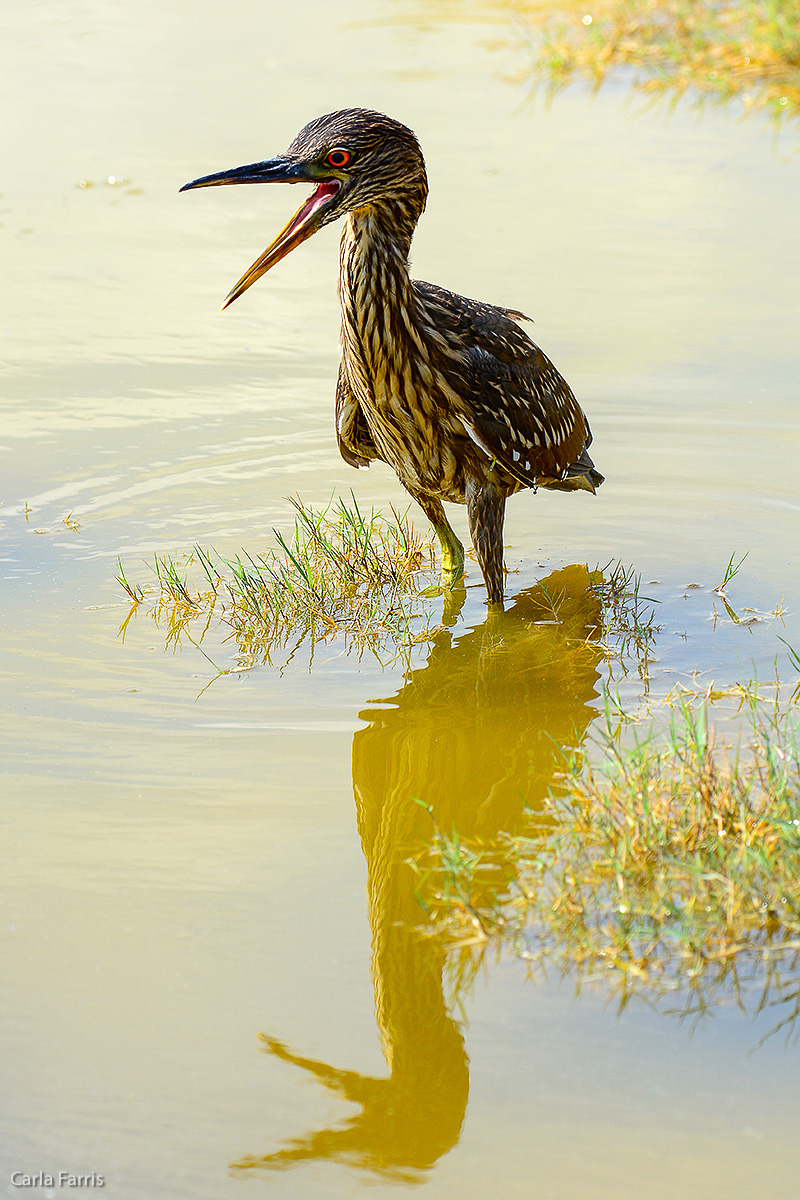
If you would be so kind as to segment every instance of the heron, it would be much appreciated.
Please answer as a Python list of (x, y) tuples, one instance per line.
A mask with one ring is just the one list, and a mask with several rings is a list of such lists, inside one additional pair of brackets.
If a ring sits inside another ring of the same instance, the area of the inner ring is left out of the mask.
[(594, 492), (604, 480), (587, 453), (593, 439), (588, 422), (567, 381), (518, 323), (529, 319), (518, 310), (474, 300), (434, 284), (410, 279), (409, 256), (413, 234), (427, 202), (428, 184), (423, 152), (413, 131), (395, 119), (368, 109), (348, 108), (313, 119), (277, 157), (200, 177), (180, 189), (267, 183), (310, 184), (314, 189), (283, 229), (231, 290), (222, 307), (227, 307), (279, 261), (324, 226), (344, 216), (340, 250), (341, 355), (335, 397), (336, 435), (340, 452), (347, 464), (360, 469), (377, 460), (387, 463), (433, 525), (440, 547), (440, 585), (448, 592), (463, 583), (465, 550), (447, 518), (442, 502), (466, 504), (470, 537), (486, 585), (489, 607), (502, 609), (504, 590), (503, 532), (506, 498), (524, 488)]

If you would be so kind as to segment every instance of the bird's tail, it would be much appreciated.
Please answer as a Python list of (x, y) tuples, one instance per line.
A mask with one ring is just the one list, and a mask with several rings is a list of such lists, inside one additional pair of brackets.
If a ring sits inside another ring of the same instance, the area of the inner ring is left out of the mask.
[(595, 467), (586, 450), (567, 468), (562, 478), (543, 477), (536, 480), (537, 485), (555, 490), (569, 491), (578, 490), (585, 490), (595, 494), (597, 488), (604, 482), (604, 477)]

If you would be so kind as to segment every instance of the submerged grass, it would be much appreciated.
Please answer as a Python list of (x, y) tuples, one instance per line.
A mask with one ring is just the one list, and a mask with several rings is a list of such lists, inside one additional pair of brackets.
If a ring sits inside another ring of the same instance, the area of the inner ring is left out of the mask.
[(669, 994), (681, 997), (680, 1013), (698, 1013), (732, 995), (744, 1008), (755, 994), (755, 1007), (782, 1006), (779, 1026), (794, 1029), (800, 1013), (800, 744), (795, 714), (775, 699), (765, 703), (756, 684), (739, 689), (748, 713), (745, 735), (734, 748), (718, 749), (708, 724), (708, 709), (676, 696), (668, 729), (622, 749), (611, 713), (600, 746), (600, 766), (592, 766), (592, 754), (571, 770), (524, 833), (490, 846), (468, 845), (437, 830), (432, 846), (416, 859), (422, 903), (450, 939), (460, 981), (489, 950), (509, 950), (526, 960), (532, 970), (553, 968), (576, 982), (602, 981), (623, 1003), (636, 994), (651, 1003)]
[(562, 18), (547, 28), (544, 41), (534, 52), (534, 72), (558, 86), (579, 73), (587, 76), (599, 87), (609, 72), (623, 65), (633, 69), (637, 88), (653, 93), (671, 93), (677, 97), (691, 89), (707, 97), (727, 100), (738, 95), (747, 107), (767, 107), (777, 115), (800, 114), (800, 0), (618, 0), (597, 0), (575, 9), (575, 16), (568, 22)]

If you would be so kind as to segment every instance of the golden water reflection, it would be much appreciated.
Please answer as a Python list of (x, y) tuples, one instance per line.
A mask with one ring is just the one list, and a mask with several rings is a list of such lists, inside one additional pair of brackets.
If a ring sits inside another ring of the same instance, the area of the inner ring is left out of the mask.
[(408, 860), (432, 834), (431, 816), (442, 830), (456, 829), (465, 837), (491, 838), (520, 825), (524, 807), (537, 807), (564, 765), (564, 754), (578, 750), (596, 711), (600, 606), (586, 567), (570, 565), (518, 595), (505, 613), (490, 615), (485, 624), (455, 641), (450, 631), (440, 634), (424, 667), (411, 672), (400, 692), (359, 714), (368, 724), (353, 737), (353, 784), (360, 838), (367, 865), (376, 1016), (389, 1075), (378, 1079), (306, 1057), (271, 1036), (262, 1035), (264, 1050), (305, 1070), (341, 1098), (359, 1105), (358, 1113), (337, 1126), (306, 1132), (272, 1153), (240, 1159), (234, 1168), (280, 1170), (307, 1160), (334, 1160), (404, 1181), (419, 1179), (458, 1142), (468, 1102), (469, 1066), (461, 1027), (448, 1011), (443, 988), (445, 949), (442, 937), (419, 934), (423, 913), (417, 898), (418, 878)]

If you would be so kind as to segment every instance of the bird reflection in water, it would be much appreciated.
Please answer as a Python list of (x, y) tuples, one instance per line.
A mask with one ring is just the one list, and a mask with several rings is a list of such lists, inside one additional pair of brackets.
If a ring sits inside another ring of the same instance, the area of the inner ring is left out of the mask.
[(508, 610), (454, 641), (450, 631), (440, 634), (424, 667), (410, 672), (400, 692), (359, 714), (366, 724), (353, 739), (353, 781), (359, 832), (368, 870), (368, 902), (372, 939), (376, 1015), (389, 1075), (378, 1079), (300, 1055), (273, 1037), (261, 1036), (265, 1051), (304, 1070), (361, 1111), (334, 1127), (309, 1132), (267, 1155), (246, 1157), (233, 1164), (237, 1170), (282, 1170), (308, 1160), (336, 1160), (393, 1180), (419, 1181), (458, 1141), (468, 1101), (469, 1069), (462, 1029), (448, 1012), (443, 981), (447, 950), (442, 937), (419, 934), (425, 916), (416, 899), (417, 877), (408, 860), (432, 834), (431, 815), (417, 800), (424, 800), (440, 829), (487, 840), (520, 827), (525, 808), (537, 810), (563, 766), (563, 754), (578, 750), (597, 708), (600, 606), (587, 568), (571, 565), (518, 595)]

